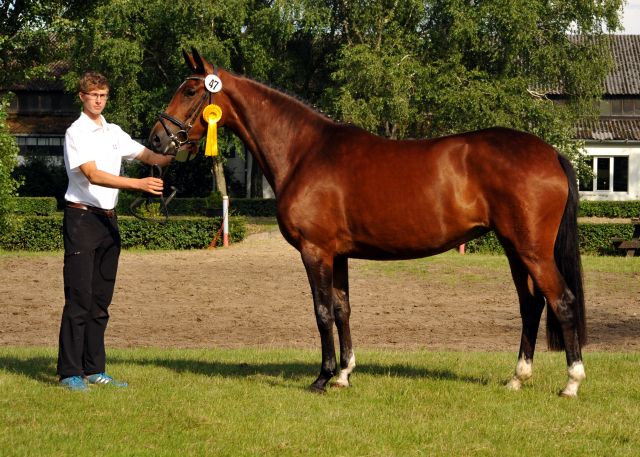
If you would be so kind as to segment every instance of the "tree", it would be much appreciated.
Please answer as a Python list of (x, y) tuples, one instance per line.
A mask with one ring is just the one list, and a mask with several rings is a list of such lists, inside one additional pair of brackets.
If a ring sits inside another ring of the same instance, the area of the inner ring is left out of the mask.
[[(82, 15), (86, 8), (91, 8), (95, 0), (41, 0), (37, 1), (11, 0), (0, 3), (0, 88), (5, 88), (19, 82), (23, 82), (35, 77), (45, 77), (47, 64), (57, 59), (62, 55), (56, 38), (70, 23)], [(19, 183), (12, 176), (19, 148), (6, 123), (8, 93), (0, 98), (0, 233), (6, 233), (14, 224), (13, 199)]]
[(5, 97), (0, 97), (0, 236), (4, 235), (10, 231), (15, 226), (14, 203), (13, 197), (18, 187), (18, 182), (12, 178), (11, 174), (17, 162), (17, 155), (19, 151), (15, 137), (10, 134), (8, 126), (6, 122), (8, 102)]
[[(603, 95), (603, 80), (614, 65), (608, 53), (608, 37), (605, 32), (619, 30), (623, 0), (594, 3), (587, 3), (568, 0), (557, 2), (514, 0), (469, 1), (465, 0), (384, 0), (373, 5), (365, 0), (343, 0), (342, 5), (342, 33), (346, 39), (332, 74), (337, 86), (330, 90), (327, 102), (338, 116), (387, 137), (430, 137), (494, 126), (506, 126), (536, 134), (581, 164), (581, 144), (571, 140), (574, 124), (596, 113), (592, 103)], [(550, 97), (559, 88), (567, 104), (553, 103)]]

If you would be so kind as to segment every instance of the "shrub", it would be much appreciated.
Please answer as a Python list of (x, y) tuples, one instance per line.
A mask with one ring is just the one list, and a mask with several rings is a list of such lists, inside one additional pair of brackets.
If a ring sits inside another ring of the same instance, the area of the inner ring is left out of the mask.
[[(276, 199), (260, 199), (230, 198), (230, 213), (237, 216), (276, 217)], [(168, 205), (169, 216), (204, 216), (208, 204), (205, 198), (174, 198)], [(129, 206), (137, 197), (124, 192), (120, 192), (117, 208), (118, 215), (130, 215)]]
[(230, 209), (234, 214), (239, 215), (258, 217), (276, 217), (276, 199), (248, 199), (230, 199)]
[(58, 204), (55, 197), (15, 197), (15, 210), (16, 214), (23, 216), (35, 215), (40, 216), (53, 216), (56, 212)]
[[(200, 249), (208, 247), (212, 241), (214, 234), (219, 230), (223, 218), (188, 218), (171, 220), (165, 224), (150, 223), (131, 217), (121, 217), (118, 219), (123, 249), (137, 248), (154, 249)], [(17, 230), (8, 235), (0, 236), (0, 248), (7, 250), (45, 251), (63, 249), (62, 222), (62, 216), (27, 216), (20, 218), (22, 223)], [(230, 217), (229, 222), (229, 236), (230, 242), (238, 242), (243, 240), (246, 234), (246, 221), (244, 217)], [(222, 246), (222, 236), (216, 245)]]
[[(634, 226), (630, 224), (604, 224), (582, 223), (578, 225), (580, 250), (582, 254), (614, 256), (621, 256), (626, 255), (626, 250), (622, 249), (616, 249), (611, 243), (610, 239), (614, 237), (622, 237), (630, 241), (634, 230)], [(494, 232), (489, 232), (481, 237), (471, 241), (466, 244), (466, 251), (472, 253), (505, 253)]]
[(581, 201), (579, 208), (579, 217), (592, 217), (615, 218), (636, 218), (640, 217), (640, 201), (634, 200), (632, 201)]

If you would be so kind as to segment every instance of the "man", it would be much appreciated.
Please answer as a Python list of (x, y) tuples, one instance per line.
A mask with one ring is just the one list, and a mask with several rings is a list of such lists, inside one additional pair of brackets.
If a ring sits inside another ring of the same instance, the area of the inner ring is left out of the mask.
[(125, 388), (127, 383), (117, 382), (105, 373), (104, 334), (109, 317), (107, 309), (112, 299), (121, 244), (115, 212), (119, 189), (134, 189), (158, 195), (163, 191), (163, 182), (156, 178), (133, 179), (119, 176), (122, 158), (131, 161), (136, 159), (152, 165), (166, 166), (170, 161), (170, 156), (158, 155), (135, 141), (117, 125), (108, 123), (101, 114), (107, 102), (109, 90), (107, 79), (97, 72), (87, 72), (79, 81), (79, 97), (83, 104), (83, 112), (66, 132), (64, 156), (69, 183), (65, 198), (67, 202), (63, 225), (65, 253), (63, 270), (65, 299), (59, 338), (59, 352), (57, 372), (61, 385), (72, 391), (88, 391), (87, 384), (106, 384)]

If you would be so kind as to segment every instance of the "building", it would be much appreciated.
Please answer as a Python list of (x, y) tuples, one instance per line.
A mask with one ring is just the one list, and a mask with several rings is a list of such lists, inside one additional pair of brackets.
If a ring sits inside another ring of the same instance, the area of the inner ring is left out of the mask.
[(593, 165), (595, 178), (592, 182), (580, 183), (580, 192), (582, 200), (640, 200), (640, 35), (617, 35), (613, 36), (612, 52), (617, 66), (605, 80), (605, 95), (599, 103), (600, 115), (598, 122), (581, 124), (576, 127), (576, 138), (584, 140), (587, 152)]
[(11, 101), (7, 120), (11, 133), (16, 136), (21, 155), (33, 154), (48, 156), (62, 156), (65, 131), (77, 117), (80, 109), (80, 105), (75, 105), (75, 96), (64, 93), (64, 84), (62, 78), (68, 71), (68, 66), (60, 62), (49, 64), (47, 79), (40, 79), (25, 83), (15, 84), (7, 89), (16, 95)]

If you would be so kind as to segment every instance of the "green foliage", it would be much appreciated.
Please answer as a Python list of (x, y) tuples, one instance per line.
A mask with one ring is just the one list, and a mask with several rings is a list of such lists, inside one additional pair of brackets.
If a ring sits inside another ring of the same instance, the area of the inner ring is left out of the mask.
[[(620, 237), (630, 240), (634, 230), (634, 226), (630, 224), (609, 224), (579, 223), (579, 245), (582, 254), (614, 256), (626, 255), (626, 250), (620, 249), (616, 249), (611, 243), (611, 238)], [(466, 252), (472, 253), (495, 254), (503, 254), (504, 251), (493, 231), (480, 237), (471, 241), (466, 244)]]
[(579, 241), (580, 249), (583, 254), (606, 255), (610, 255), (625, 256), (627, 252), (626, 249), (616, 249), (611, 243), (611, 238), (616, 237), (622, 237), (630, 241), (634, 230), (634, 226), (630, 224), (588, 224), (584, 223), (579, 225)]
[[(325, 101), (338, 116), (386, 137), (431, 137), (494, 126), (510, 127), (536, 134), (579, 163), (581, 173), (585, 167), (580, 155), (584, 145), (571, 140), (574, 123), (596, 113), (592, 103), (603, 95), (602, 82), (614, 64), (607, 51), (608, 39), (605, 30), (614, 31), (620, 27), (620, 16), (624, 4), (622, 0), (586, 5), (569, 2), (540, 3), (521, 0), (474, 2), (451, 0), (428, 2), (416, 0), (389, 0), (373, 3), (363, 0), (341, 4), (344, 43), (333, 67), (335, 87), (328, 89)], [(560, 88), (568, 102), (564, 105), (554, 105), (547, 95), (555, 88)], [(569, 38), (572, 33), (590, 38), (581, 40)]]
[(215, 190), (217, 191), (212, 191), (209, 196), (207, 196), (205, 200), (206, 202), (206, 207), (209, 208), (222, 208), (223, 202), (223, 197), (222, 192)]
[[(174, 219), (164, 224), (149, 223), (132, 217), (128, 218), (121, 217), (118, 221), (123, 249), (139, 248), (148, 249), (200, 249), (208, 247), (222, 223), (222, 218), (194, 218)], [(36, 216), (22, 217), (20, 227), (10, 234), (0, 236), (0, 249), (9, 250), (42, 251), (60, 250), (64, 248), (62, 232), (62, 216), (44, 217)], [(238, 242), (244, 239), (246, 232), (245, 217), (229, 217), (229, 242)], [(222, 246), (222, 236), (217, 244)]]
[[(230, 198), (230, 208), (231, 214), (242, 216), (267, 217), (275, 217), (277, 204), (275, 199), (260, 199)], [(168, 208), (170, 216), (205, 216), (205, 208), (209, 207), (204, 198), (175, 198), (169, 203)], [(136, 197), (121, 191), (116, 209), (118, 214), (127, 216), (130, 215), (129, 208), (130, 205)]]
[(38, 216), (51, 216), (55, 215), (58, 206), (57, 201), (54, 197), (15, 197), (15, 213), (22, 216), (29, 216), (33, 215)]
[[(96, 0), (42, 0), (34, 1), (12, 0), (4, 0), (0, 5), (0, 87), (6, 87), (17, 82), (23, 82), (35, 77), (43, 77), (46, 72), (46, 64), (62, 57), (65, 51), (63, 33), (92, 10)], [(58, 33), (58, 39), (52, 39), (52, 35)]]
[(277, 203), (275, 199), (230, 199), (230, 208), (233, 214), (256, 217), (276, 217)]
[(640, 218), (640, 201), (633, 200), (631, 201), (581, 201), (579, 208), (579, 217), (592, 217), (615, 218)]
[(15, 167), (12, 175), (18, 180), (23, 182), (19, 190), (20, 197), (54, 197), (57, 201), (58, 208), (64, 208), (65, 202), (64, 198), (68, 185), (68, 178), (64, 164), (57, 164), (51, 157), (41, 156), (26, 156), (21, 164)]
[(12, 172), (17, 163), (17, 157), (19, 150), (17, 143), (14, 136), (10, 134), (8, 124), (6, 123), (8, 102), (6, 100), (7, 96), (0, 96), (0, 234), (9, 232), (15, 228), (16, 221), (14, 215), (14, 208), (15, 202), (13, 198), (20, 183), (12, 176)]

